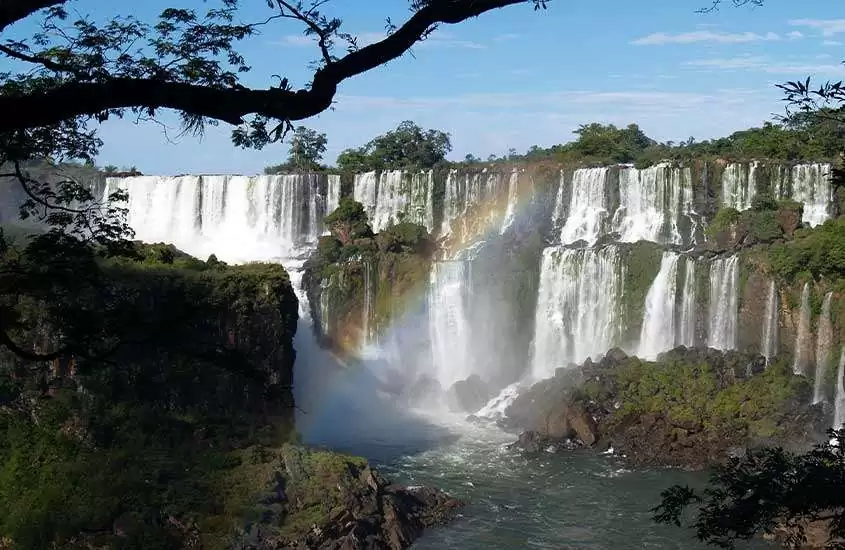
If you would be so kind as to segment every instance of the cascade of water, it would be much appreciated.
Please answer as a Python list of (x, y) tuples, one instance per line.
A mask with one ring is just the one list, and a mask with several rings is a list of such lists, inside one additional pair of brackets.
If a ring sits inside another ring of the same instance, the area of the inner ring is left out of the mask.
[(813, 403), (819, 403), (826, 400), (824, 384), (827, 373), (830, 353), (830, 348), (832, 344), (833, 330), (831, 319), (831, 308), (832, 292), (828, 292), (825, 296), (823, 301), (822, 310), (819, 320), (816, 338), (817, 337), (815, 357), (816, 367), (815, 374)]
[(738, 256), (732, 256), (728, 258), (713, 260), (710, 267), (709, 282), (710, 280), (708, 343), (708, 347), (725, 350), (736, 348), (738, 306), (738, 285), (739, 281)]
[(376, 210), (378, 187), (378, 174), (374, 171), (354, 175), (353, 183), (353, 199), (362, 204), (372, 226)]
[(515, 218), (518, 199), (518, 188), (519, 172), (515, 169), (513, 169), (509, 177), (508, 186), (508, 195), (506, 211), (503, 220), (500, 231), (502, 235), (507, 231), (513, 223)]
[(366, 346), (371, 341), (371, 322), (373, 315), (373, 281), (371, 275), (372, 267), (370, 261), (364, 261), (364, 296), (362, 312), (362, 330), (363, 340), (362, 344)]
[(631, 167), (620, 168), (619, 177), (620, 205), (614, 216), (613, 225), (614, 231), (619, 232), (623, 242), (634, 242), (642, 240), (672, 244), (682, 244), (688, 240), (681, 235), (680, 220), (682, 215), (687, 214), (692, 211), (692, 195), (691, 172), (689, 168), (675, 168), (668, 164), (663, 163), (641, 170)]
[(327, 215), (333, 212), (339, 205), (341, 194), (341, 175), (327, 175), (327, 190), (325, 212)]
[(779, 303), (775, 280), (770, 281), (762, 335), (761, 342), (761, 353), (766, 359), (767, 364), (778, 352), (778, 329)]
[(755, 161), (749, 164), (746, 171), (746, 165), (738, 163), (731, 163), (726, 166), (722, 176), (722, 206), (734, 208), (741, 211), (746, 210), (751, 208), (751, 203), (756, 193), (756, 174), (758, 163)]
[(695, 346), (696, 340), (695, 336), (696, 332), (696, 263), (694, 259), (687, 257), (685, 261), (685, 272), (682, 293), (680, 320), (678, 328), (678, 335), (676, 339), (677, 344), (689, 347)]
[(465, 294), (468, 287), (468, 262), (460, 260), (433, 263), (431, 273), (428, 303), (429, 319), (429, 329), (432, 348), (433, 371), (442, 387), (447, 388), (456, 382), (467, 378), (473, 371), (473, 363), (470, 351), (470, 329), (465, 303)]
[(297, 250), (314, 243), (323, 230), (322, 220), (325, 214), (324, 189), (329, 185), (325, 177), (316, 173), (251, 177), (222, 175), (169, 177), (145, 176), (107, 179), (105, 190), (106, 196), (116, 189), (126, 190), (129, 195), (127, 223), (135, 230), (137, 239), (147, 242), (168, 242), (193, 255), (203, 258), (213, 253), (225, 261), (235, 262), (276, 259), (296, 255)]
[(576, 170), (573, 176), (568, 214), (560, 236), (562, 243), (567, 244), (582, 240), (586, 240), (590, 245), (594, 243), (602, 233), (607, 216), (606, 192), (608, 168), (591, 168)]
[(566, 216), (566, 211), (567, 203), (564, 199), (564, 194), (567, 187), (565, 179), (565, 171), (561, 169), (559, 177), (558, 186), (552, 216), (552, 227), (559, 231), (561, 228)]
[(837, 375), (837, 382), (836, 387), (833, 429), (839, 429), (845, 426), (845, 346), (843, 346), (841, 351)]
[(808, 367), (811, 361), (810, 355), (811, 326), (810, 290), (809, 283), (806, 282), (802, 290), (801, 303), (798, 326), (796, 333), (795, 350), (793, 369), (796, 374), (808, 375)]
[(625, 275), (625, 266), (616, 246), (609, 246), (600, 250), (588, 249), (575, 250), (552, 246), (544, 250), (541, 265), (541, 274), (535, 318), (535, 332), (532, 354), (532, 375), (537, 380), (553, 375), (556, 368), (603, 354), (620, 340), (620, 305)]
[(792, 172), (792, 199), (804, 204), (802, 220), (812, 226), (821, 224), (830, 217), (829, 209), (832, 199), (832, 189), (830, 179), (830, 164), (814, 163), (812, 164), (803, 164), (794, 166)]
[(661, 262), (660, 269), (648, 292), (645, 303), (644, 316), (637, 356), (653, 361), (660, 352), (673, 348), (675, 339), (675, 309), (677, 290), (677, 268), (679, 255), (672, 252), (664, 252)]

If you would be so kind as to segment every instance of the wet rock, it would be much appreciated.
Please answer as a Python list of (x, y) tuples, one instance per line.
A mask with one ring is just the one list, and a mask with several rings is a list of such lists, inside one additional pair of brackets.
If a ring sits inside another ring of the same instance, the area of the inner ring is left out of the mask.
[(437, 380), (427, 376), (421, 376), (417, 381), (410, 389), (408, 393), (408, 402), (411, 407), (420, 407), (424, 405), (434, 403), (438, 401), (443, 391), (441, 386)]
[(447, 402), (449, 407), (452, 411), (459, 412), (474, 413), (483, 407), (493, 396), (489, 386), (478, 375), (474, 374), (465, 380), (456, 382), (449, 390), (447, 394)]

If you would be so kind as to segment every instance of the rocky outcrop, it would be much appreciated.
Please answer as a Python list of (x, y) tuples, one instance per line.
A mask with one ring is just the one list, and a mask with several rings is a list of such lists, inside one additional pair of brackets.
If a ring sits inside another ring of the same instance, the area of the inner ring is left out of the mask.
[(451, 386), (447, 393), (447, 403), (451, 410), (458, 412), (474, 413), (483, 407), (493, 396), (488, 384), (476, 374), (472, 374), (469, 378), (457, 382)]
[(645, 362), (614, 348), (597, 364), (589, 360), (580, 366), (557, 370), (555, 377), (539, 382), (515, 400), (507, 412), (509, 426), (524, 431), (515, 446), (531, 452), (543, 450), (585, 447), (601, 450), (611, 446), (633, 464), (654, 467), (670, 466), (691, 469), (705, 468), (747, 448), (775, 444), (802, 451), (822, 438), (829, 420), (821, 407), (809, 407), (809, 387), (804, 377), (794, 376), (784, 362), (768, 366), (761, 356), (705, 349), (681, 347), (661, 355), (656, 362)]
[(423, 487), (408, 487), (391, 484), (362, 459), (290, 445), (286, 445), (270, 459), (272, 473), (270, 486), (260, 508), (260, 519), (241, 533), (239, 547), (251, 550), (276, 550), (292, 548), (304, 548), (324, 550), (399, 550), (409, 547), (427, 528), (449, 521), (462, 503), (439, 490)]

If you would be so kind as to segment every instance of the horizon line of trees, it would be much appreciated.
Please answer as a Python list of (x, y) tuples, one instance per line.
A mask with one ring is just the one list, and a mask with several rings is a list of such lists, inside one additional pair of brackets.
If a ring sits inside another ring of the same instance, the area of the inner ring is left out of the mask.
[(573, 131), (575, 139), (566, 143), (543, 147), (534, 144), (523, 154), (512, 148), (504, 155), (491, 154), (485, 160), (469, 153), (460, 161), (448, 161), (445, 156), (452, 150), (451, 134), (435, 129), (424, 129), (412, 121), (403, 121), (396, 128), (374, 138), (361, 147), (347, 149), (339, 153), (335, 167), (321, 162), (328, 142), (326, 135), (300, 126), (295, 129), (287, 162), (264, 168), (264, 174), (273, 174), (308, 171), (332, 171), (357, 173), (378, 170), (415, 169), (430, 169), (440, 166), (464, 166), (476, 164), (551, 162), (591, 164), (607, 164), (630, 163), (643, 168), (665, 160), (680, 161), (704, 158), (734, 160), (761, 159), (787, 161), (834, 161), (845, 154), (845, 124), (837, 116), (819, 116), (833, 113), (828, 108), (815, 113), (802, 113), (782, 123), (767, 121), (760, 126), (734, 132), (726, 137), (700, 141), (691, 136), (685, 140), (661, 142), (650, 137), (635, 122), (623, 127), (595, 122), (581, 125)]

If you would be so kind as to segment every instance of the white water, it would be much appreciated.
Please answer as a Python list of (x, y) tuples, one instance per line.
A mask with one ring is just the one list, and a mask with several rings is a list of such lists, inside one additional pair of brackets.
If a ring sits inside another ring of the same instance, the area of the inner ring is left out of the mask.
[(732, 256), (724, 259), (716, 259), (711, 262), (709, 279), (710, 283), (710, 297), (708, 335), (708, 347), (726, 350), (736, 348), (738, 305), (738, 285), (739, 281), (738, 256)]
[(804, 204), (802, 220), (812, 226), (821, 224), (830, 217), (829, 208), (832, 198), (832, 190), (829, 179), (831, 166), (828, 164), (815, 163), (794, 166), (792, 172), (792, 199)]
[(106, 196), (119, 187), (129, 192), (128, 223), (134, 229), (136, 238), (146, 242), (167, 242), (188, 253), (201, 258), (214, 254), (221, 260), (235, 263), (260, 260), (273, 261), (296, 256), (313, 244), (324, 229), (322, 220), (326, 213), (328, 178), (317, 174), (267, 176), (191, 176), (173, 177), (141, 176), (125, 178), (108, 178), (106, 182)]
[(435, 378), (445, 390), (457, 381), (465, 379), (473, 373), (473, 357), (471, 353), (470, 328), (466, 308), (466, 295), (468, 288), (468, 262), (459, 260), (434, 263), (431, 271), (429, 297), (429, 330), (432, 348), (433, 373)]
[(471, 240), (474, 235), (474, 230), (486, 230), (489, 224), (494, 223), (494, 227), (500, 227), (506, 212), (504, 208), (500, 210), (492, 207), (505, 192), (510, 193), (510, 177), (506, 178), (500, 173), (485, 169), (479, 172), (460, 173), (456, 170), (451, 170), (447, 177), (444, 193), (444, 205), (442, 222), (440, 230), (442, 235), (452, 234), (462, 243)]
[(509, 176), (508, 187), (508, 194), (506, 210), (500, 231), (502, 235), (512, 226), (515, 220), (518, 199), (519, 173), (515, 168)]
[(555, 369), (573, 363), (580, 363), (588, 357), (596, 358), (618, 343), (620, 332), (620, 300), (623, 290), (625, 266), (615, 245), (599, 250), (574, 250), (557, 247), (551, 247), (544, 250), (541, 265), (541, 272), (536, 313), (531, 372), (535, 379), (546, 378), (554, 374)]
[(778, 320), (779, 316), (779, 303), (776, 285), (774, 280), (770, 280), (768, 296), (765, 313), (761, 343), (761, 353), (766, 359), (767, 364), (778, 352), (779, 340), (778, 342), (779, 326)]
[(579, 240), (584, 240), (591, 245), (595, 243), (599, 236), (603, 233), (608, 211), (606, 200), (606, 189), (609, 168), (591, 168), (576, 170), (573, 175), (569, 205), (567, 217), (560, 234), (560, 239), (563, 244), (573, 243)]
[(362, 310), (362, 330), (363, 340), (362, 344), (365, 346), (371, 342), (373, 331), (371, 325), (373, 317), (373, 286), (374, 282), (371, 275), (372, 270), (372, 266), (369, 261), (365, 261), (363, 265), (364, 277), (364, 298)]
[(793, 367), (794, 373), (809, 376), (808, 368), (812, 360), (810, 356), (811, 351), (810, 347), (811, 343), (811, 326), (810, 290), (809, 283), (805, 283), (802, 291), (798, 327), (796, 332), (795, 351)]
[(405, 221), (425, 226), (428, 231), (433, 230), (433, 171), (411, 173), (401, 170), (388, 170), (380, 173), (372, 172), (356, 175), (353, 184), (353, 198), (364, 206), (374, 232), (378, 233), (392, 224)]
[(831, 310), (832, 292), (828, 292), (823, 300), (822, 311), (819, 319), (817, 333), (817, 341), (815, 357), (816, 368), (815, 372), (813, 404), (826, 401), (824, 384), (829, 366), (830, 350), (833, 337), (833, 329), (831, 319)]
[(613, 230), (620, 233), (620, 240), (624, 242), (635, 242), (641, 240), (670, 244), (682, 244), (690, 240), (690, 235), (682, 236), (681, 231), (682, 216), (688, 216), (692, 209), (692, 191), (691, 172), (689, 168), (675, 168), (668, 164), (663, 163), (641, 170), (630, 167), (621, 168), (619, 174), (620, 205), (613, 217)]
[(838, 368), (834, 408), (834, 418), (833, 429), (838, 429), (845, 426), (845, 346), (843, 346), (841, 351)]
[(739, 163), (731, 163), (726, 166), (722, 178), (722, 206), (734, 208), (740, 211), (750, 209), (752, 201), (756, 193), (756, 174), (758, 163), (755, 161), (749, 164)]
[(684, 282), (682, 291), (680, 321), (678, 328), (678, 336), (676, 340), (677, 344), (689, 347), (695, 346), (696, 340), (696, 279), (696, 261), (689, 257), (685, 259), (685, 269)]
[(672, 252), (664, 252), (661, 262), (660, 269), (648, 292), (645, 303), (643, 324), (641, 330), (639, 346), (637, 356), (650, 360), (656, 359), (658, 354), (673, 347), (675, 338), (675, 310), (677, 287), (677, 270), (679, 255)]
[(326, 215), (330, 214), (338, 207), (341, 196), (341, 177), (338, 175), (329, 175), (327, 178), (328, 182), (328, 186), (325, 211)]

